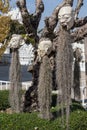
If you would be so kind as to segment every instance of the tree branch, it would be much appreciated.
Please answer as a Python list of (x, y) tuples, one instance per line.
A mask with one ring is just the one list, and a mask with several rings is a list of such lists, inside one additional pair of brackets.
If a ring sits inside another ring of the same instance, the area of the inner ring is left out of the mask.
[(60, 8), (61, 8), (66, 5), (74, 6), (73, 5), (73, 0), (65, 0), (55, 8), (51, 16), (46, 18), (45, 21), (45, 28), (44, 28), (42, 37), (50, 37), (52, 40), (54, 37), (54, 36), (53, 32), (56, 26), (57, 26), (58, 20), (58, 15)]
[(45, 19), (45, 24), (49, 31), (53, 31), (56, 26), (58, 22), (58, 15), (60, 8), (64, 6), (65, 4), (65, 0), (64, 2), (57, 6), (54, 10), (51, 16)]
[(71, 6), (72, 8), (74, 0), (65, 0), (65, 3)]
[(64, 0), (62, 3), (55, 8), (51, 16), (50, 17), (46, 17), (45, 22), (45, 26), (42, 32), (42, 35), (40, 36), (50, 38), (52, 41), (55, 36), (54, 33), (53, 33), (56, 26), (58, 22), (58, 15), (60, 8), (64, 6), (66, 4)]
[(80, 10), (83, 5), (83, 0), (78, 0), (77, 3), (77, 5), (75, 11), (75, 18), (77, 18)]
[(26, 32), (29, 34), (33, 33), (34, 36), (35, 34), (35, 30), (32, 25), (31, 23), (30, 16), (30, 15), (27, 9), (26, 4), (26, 0), (17, 0), (17, 3), (16, 3), (21, 12), (23, 22)]
[(30, 14), (27, 9), (26, 4), (26, 0), (17, 0), (17, 5), (21, 12), (22, 17), (24, 26), (26, 31), (28, 35), (36, 40), (37, 40), (37, 30), (41, 17), (42, 12), (44, 11), (44, 5), (42, 1), (43, 0), (36, 0), (36, 10), (34, 14)]
[(84, 38), (87, 34), (87, 22), (86, 24), (75, 31), (71, 33), (71, 34), (73, 41), (74, 42), (84, 39)]
[(87, 22), (87, 16), (85, 17), (80, 19), (76, 19), (73, 27), (71, 28), (80, 27), (86, 24)]
[(36, 30), (37, 30), (39, 23), (41, 19), (41, 16), (44, 10), (44, 5), (42, 1), (43, 0), (36, 0), (36, 9), (34, 14), (32, 14), (31, 21), (32, 24), (35, 29)]

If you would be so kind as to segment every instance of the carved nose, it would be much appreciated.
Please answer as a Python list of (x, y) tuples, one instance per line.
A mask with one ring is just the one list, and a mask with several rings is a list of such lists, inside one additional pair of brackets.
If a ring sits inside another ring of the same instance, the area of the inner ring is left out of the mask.
[(65, 23), (66, 21), (66, 19), (64, 18), (62, 19), (60, 19), (61, 24), (62, 23)]

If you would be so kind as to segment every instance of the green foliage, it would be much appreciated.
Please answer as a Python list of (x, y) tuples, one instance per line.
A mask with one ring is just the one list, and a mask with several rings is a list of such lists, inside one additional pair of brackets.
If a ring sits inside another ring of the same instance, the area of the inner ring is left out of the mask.
[(0, 0), (0, 12), (5, 13), (9, 10), (9, 0)]
[(35, 39), (31, 37), (27, 36), (29, 35), (23, 34), (22, 33), (22, 37), (25, 39), (26, 43), (31, 43), (33, 46), (35, 43)]
[(10, 25), (10, 32), (11, 36), (13, 34), (26, 34), (25, 30), (23, 25), (21, 24), (16, 20), (11, 20)]
[(59, 129), (59, 123), (55, 120), (56, 121), (51, 121), (45, 120), (38, 118), (36, 113), (31, 114), (27, 113), (26, 114), (23, 113), (19, 114), (14, 114), (10, 115), (6, 114), (0, 114), (0, 130), (34, 130), (36, 126), (37, 128), (38, 126), (39, 130), (61, 130), (63, 129)]
[(74, 112), (73, 112), (70, 117), (70, 130), (87, 130), (87, 112), (78, 110)]
[(11, 20), (10, 25), (10, 31), (9, 36), (12, 36), (12, 34), (21, 34), (24, 39), (25, 39), (26, 43), (30, 43), (34, 44), (35, 42), (34, 38), (30, 37), (27, 35), (26, 36), (26, 32), (24, 26), (21, 24), (16, 20)]
[[(7, 90), (4, 90), (0, 91), (0, 110), (5, 110), (10, 107), (9, 100), (9, 91)], [(21, 94), (24, 94), (25, 92), (25, 90), (23, 90), (22, 89)]]
[[(0, 114), (0, 130), (34, 130), (36, 126), (37, 128), (38, 126), (39, 130), (65, 130), (65, 127), (62, 127), (61, 122), (61, 118), (57, 118), (56, 120), (50, 120), (52, 121), (45, 120), (38, 118), (37, 113), (23, 113), (19, 114)], [(87, 130), (87, 112), (83, 111), (76, 111), (72, 113), (70, 117), (70, 129), (68, 130)]]
[(0, 91), (0, 110), (5, 110), (10, 107), (8, 99), (9, 91), (3, 90), (4, 91)]
[(73, 100), (72, 99), (72, 104), (70, 108), (71, 108), (71, 111), (81, 110), (85, 111), (85, 110), (81, 104), (80, 102)]
[[(39, 130), (65, 130), (65, 124), (63, 127), (61, 123), (61, 119), (60, 117), (50, 121), (41, 119), (36, 115), (39, 113), (28, 113), (12, 114), (0, 113), (0, 130), (34, 130), (36, 126), (37, 128), (38, 126)], [(79, 102), (73, 101), (71, 108), (71, 110), (74, 112), (71, 112), (70, 119), (70, 129), (68, 130), (87, 130), (87, 111), (85, 111), (82, 107)], [(0, 91), (0, 110), (2, 109), (4, 110), (8, 108), (9, 106), (8, 98), (9, 92), (10, 91), (4, 90), (2, 91)], [(58, 108), (54, 107), (55, 108), (51, 111), (53, 112), (57, 111)], [(53, 95), (53, 99), (57, 98), (56, 97), (56, 95)], [(26, 91), (22, 91), (23, 94)]]

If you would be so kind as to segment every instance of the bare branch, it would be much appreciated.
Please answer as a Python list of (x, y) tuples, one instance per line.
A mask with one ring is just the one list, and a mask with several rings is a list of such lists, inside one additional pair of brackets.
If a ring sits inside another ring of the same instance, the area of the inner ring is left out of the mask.
[(66, 5), (74, 6), (73, 5), (73, 0), (63, 0), (63, 2), (56, 7), (53, 12), (51, 16), (46, 18), (45, 21), (45, 27), (43, 31), (44, 36), (46, 37), (47, 35), (47, 37), (51, 35), (52, 37), (52, 34), (58, 22), (58, 15), (60, 8), (61, 8)]
[(85, 17), (80, 19), (76, 19), (74, 24), (73, 28), (78, 27), (80, 27), (86, 24), (87, 22), (87, 16)]
[(36, 30), (37, 30), (41, 17), (42, 14), (44, 10), (44, 5), (42, 1), (43, 0), (36, 0), (36, 8), (35, 12), (32, 16), (31, 18), (31, 22), (35, 29)]
[(80, 10), (83, 4), (83, 0), (78, 0), (77, 3), (77, 5), (75, 11), (75, 18), (77, 18)]
[(36, 12), (40, 10), (43, 12), (44, 10), (44, 6), (42, 0), (36, 0)]
[(58, 21), (58, 15), (60, 8), (61, 8), (66, 5), (74, 6), (73, 5), (73, 0), (65, 0), (55, 8), (51, 16), (46, 18), (45, 21), (45, 28), (44, 28), (42, 37), (50, 37), (52, 39), (55, 37), (53, 33), (54, 30), (57, 25)]
[(58, 13), (61, 7), (65, 5), (65, 1), (62, 2), (62, 3), (55, 8), (51, 16), (50, 17), (46, 17), (45, 22), (45, 26), (42, 33), (42, 37), (46, 37), (51, 38), (52, 41), (54, 37), (55, 37), (53, 32), (58, 22)]
[(17, 0), (17, 5), (21, 12), (22, 17), (24, 26), (26, 31), (29, 35), (29, 36), (35, 38), (33, 39), (37, 39), (37, 30), (41, 17), (41, 15), (44, 10), (44, 5), (42, 1), (43, 0), (36, 0), (36, 10), (34, 14), (30, 14), (27, 9), (26, 4), (26, 0)]
[(26, 0), (17, 0), (17, 2), (16, 3), (19, 8), (26, 8)]
[(17, 5), (21, 12), (23, 22), (26, 32), (29, 34), (33, 33), (34, 36), (35, 34), (35, 30), (32, 25), (30, 19), (30, 15), (27, 9), (26, 4), (26, 0), (17, 0)]
[(72, 33), (71, 34), (73, 41), (73, 42), (78, 41), (82, 39), (84, 39), (84, 38), (87, 34), (87, 24), (85, 24), (85, 25), (81, 27)]
[(73, 6), (73, 4), (74, 0), (65, 0), (65, 3), (71, 6)]

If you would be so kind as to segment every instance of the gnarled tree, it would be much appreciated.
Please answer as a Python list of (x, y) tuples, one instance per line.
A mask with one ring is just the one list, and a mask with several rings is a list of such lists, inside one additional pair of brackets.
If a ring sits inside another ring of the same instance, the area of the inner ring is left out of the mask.
[[(66, 114), (67, 130), (68, 128), (68, 121), (70, 109), (70, 105), (71, 101), (70, 100), (71, 96), (72, 78), (72, 58), (73, 60), (72, 53), (73, 55), (71, 44), (74, 42), (84, 38), (87, 34), (87, 17), (85, 17), (82, 19), (78, 18), (78, 15), (82, 5), (83, 5), (83, 0), (77, 0), (77, 5), (75, 9), (73, 9), (73, 6), (74, 0), (63, 0), (63, 2), (55, 8), (51, 16), (45, 19), (45, 26), (42, 33), (41, 37), (48, 38), (52, 41), (54, 42), (54, 48), (56, 48), (56, 71), (57, 86), (60, 91), (61, 97), (61, 102), (62, 116), (64, 112), (64, 105), (66, 110)], [(26, 32), (30, 35), (28, 36), (34, 37), (34, 38), (36, 42), (38, 38), (37, 37), (35, 29), (37, 30), (37, 29), (41, 15), (41, 14), (43, 11), (43, 4), (41, 0), (38, 6), (37, 6), (35, 14), (31, 15), (33, 16), (31, 18), (30, 15), (27, 10), (26, 5), (26, 0), (19, 0), (17, 3), (18, 7), (19, 7), (23, 18), (23, 22), (26, 29)], [(62, 20), (61, 16), (66, 14), (69, 13), (68, 15), (69, 15), (67, 19), (67, 17), (65, 17), (66, 21), (61, 22), (63, 21)], [(59, 24), (57, 33), (53, 32), (56, 27), (59, 21)], [(71, 22), (67, 20), (69, 19), (68, 18), (70, 18)], [(35, 21), (37, 21), (36, 23), (35, 25)], [(39, 0), (37, 0), (38, 3)], [(39, 18), (38, 16), (39, 14)], [(77, 28), (78, 26), (78, 30)], [(58, 102), (59, 104), (59, 101)]]
[[(27, 35), (30, 38), (28, 39), (33, 39), (34, 42), (34, 44), (35, 42), (34, 47), (37, 48), (37, 44), (39, 40), (39, 38), (37, 34), (37, 30), (41, 17), (42, 14), (44, 10), (44, 6), (42, 0), (36, 0), (36, 9), (34, 13), (33, 14), (29, 14), (31, 13), (27, 10), (26, 4), (26, 0), (17, 0), (17, 5), (19, 8), (20, 9), (23, 20), (23, 24), (25, 28)], [(38, 82), (39, 68), (39, 64), (35, 62), (34, 62), (33, 67), (33, 71), (31, 70), (28, 71), (32, 72), (33, 78), (33, 83), (32, 85), (26, 93), (25, 95), (24, 110), (25, 111), (32, 111), (30, 110), (34, 108), (35, 110), (37, 107), (37, 88)], [(36, 61), (37, 54), (35, 50), (35, 59), (34, 61)]]

